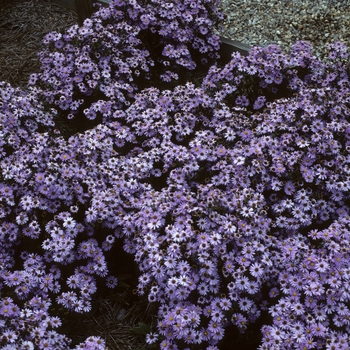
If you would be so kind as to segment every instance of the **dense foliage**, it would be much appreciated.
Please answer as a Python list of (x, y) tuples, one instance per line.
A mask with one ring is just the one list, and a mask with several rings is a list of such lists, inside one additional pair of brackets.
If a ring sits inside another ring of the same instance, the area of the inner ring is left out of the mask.
[[(146, 5), (141, 1), (113, 1), (108, 9), (102, 8), (80, 28), (74, 26), (64, 34), (51, 33), (45, 39), (48, 48), (41, 54), (43, 70), (32, 77), (28, 91), (16, 89), (5, 83), (0, 83), (1, 103), (0, 184), (1, 202), (0, 309), (1, 349), (69, 349), (71, 340), (59, 331), (65, 314), (89, 312), (98, 288), (114, 288), (118, 282), (113, 270), (113, 247), (122, 242), (125, 252), (132, 254), (138, 266), (137, 293), (158, 306), (157, 324), (145, 341), (164, 349), (220, 349), (231, 341), (224, 332), (233, 328), (243, 333), (260, 321), (262, 325), (260, 349), (346, 349), (349, 345), (350, 261), (349, 257), (350, 111), (349, 52), (341, 43), (330, 44), (326, 63), (312, 55), (312, 48), (305, 42), (296, 43), (287, 54), (275, 46), (253, 48), (246, 58), (235, 52), (227, 66), (212, 65), (200, 87), (189, 81), (174, 87), (140, 86), (153, 75), (166, 80), (164, 74), (182, 73), (178, 66), (195, 69), (192, 57), (193, 51), (216, 53), (216, 36), (207, 34), (218, 18), (216, 1), (176, 1), (169, 3), (153, 0)], [(104, 341), (93, 335), (74, 349), (105, 349)], [(159, 39), (163, 52), (155, 56), (146, 48), (151, 34)], [(85, 121), (83, 115), (96, 122), (76, 128)], [(180, 50), (177, 58), (167, 50)], [(168, 72), (158, 69), (162, 64)]]

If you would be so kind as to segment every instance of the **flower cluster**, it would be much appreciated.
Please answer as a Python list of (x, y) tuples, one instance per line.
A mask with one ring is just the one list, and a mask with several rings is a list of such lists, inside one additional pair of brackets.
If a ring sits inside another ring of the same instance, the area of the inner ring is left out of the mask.
[[(127, 211), (113, 217), (117, 237), (124, 237), (124, 249), (134, 255), (141, 271), (138, 288), (140, 294), (148, 296), (149, 301), (159, 303), (158, 334), (162, 339), (161, 347), (166, 349), (207, 344), (208, 349), (217, 346), (224, 337), (225, 328), (232, 323), (243, 332), (267, 310), (273, 318), (273, 325), (264, 327), (263, 347), (280, 346), (299, 348), (299, 342), (293, 341), (295, 323), (281, 323), (281, 316), (286, 314), (286, 306), (279, 310), (278, 305), (288, 301), (289, 318), (302, 325), (302, 334), (311, 320), (300, 308), (316, 315), (335, 286), (346, 289), (337, 296), (328, 318), (314, 318), (316, 332), (300, 339), (304, 347), (324, 346), (343, 337), (346, 322), (335, 317), (340, 302), (346, 304), (347, 278), (338, 272), (348, 269), (348, 252), (339, 248), (347, 245), (349, 182), (348, 168), (349, 94), (348, 66), (344, 64), (322, 63), (310, 54), (310, 46), (299, 42), (289, 54), (284, 54), (275, 47), (255, 48), (247, 58), (235, 55), (227, 66), (221, 69), (213, 67), (200, 89), (190, 83), (165, 92), (152, 88), (139, 93), (130, 107), (117, 115), (118, 122), (105, 126), (123, 129), (122, 138), (130, 137), (122, 145), (130, 152), (118, 154), (117, 159), (109, 158), (103, 167), (106, 177), (123, 162), (124, 177), (113, 186), (116, 193), (120, 193), (120, 188), (127, 190)], [(273, 92), (264, 72), (270, 67), (271, 72), (281, 70), (286, 90)], [(250, 67), (249, 75), (261, 82), (256, 92), (246, 83), (243, 67)], [(337, 44), (330, 48), (345, 55), (346, 48)], [(328, 239), (334, 235), (335, 228), (344, 232), (336, 234), (336, 245)], [(273, 93), (286, 95), (269, 102)], [(296, 308), (289, 298), (299, 301)], [(322, 271), (314, 270), (319, 262)], [(256, 109), (257, 100), (262, 105)]]
[(219, 36), (213, 33), (213, 28), (217, 27), (224, 18), (224, 14), (218, 10), (220, 1), (216, 0), (201, 0), (189, 1), (183, 0), (171, 2), (166, 2), (158, 0), (154, 0), (144, 3), (136, 1), (129, 1), (117, 0), (112, 3), (123, 13), (126, 14), (127, 22), (134, 26), (139, 26), (142, 31), (141, 36), (144, 38), (149, 50), (157, 63), (161, 63), (163, 66), (168, 67), (161, 77), (164, 80), (174, 78), (174, 69), (184, 67), (190, 70), (195, 69), (198, 63), (207, 64), (212, 59), (218, 58), (219, 40)]
[[(68, 348), (71, 340), (55, 331), (62, 323), (59, 317), (52, 315), (52, 310), (60, 307), (77, 312), (85, 312), (91, 310), (91, 296), (97, 290), (94, 275), (110, 278), (102, 252), (96, 240), (88, 236), (84, 239), (81, 233), (89, 229), (74, 218), (80, 205), (85, 202), (87, 196), (78, 181), (83, 175), (73, 164), (67, 165), (68, 158), (63, 138), (58, 136), (59, 131), (53, 129), (54, 124), (55, 110), (47, 111), (40, 102), (37, 89), (25, 93), (2, 82), (1, 87), (2, 104), (0, 114), (2, 119), (1, 128), (2, 141), (1, 148), (0, 182), (1, 206), (0, 216), (1, 254), (0, 274), (1, 284), (1, 320), (0, 325), (2, 337), (0, 341), (3, 349), (14, 347), (21, 349)], [(104, 341), (91, 337), (78, 348), (89, 349), (104, 349)], [(80, 260), (84, 262), (79, 266), (76, 262)], [(84, 254), (85, 246), (90, 249)]]
[[(218, 0), (202, 1), (204, 0), (170, 2), (152, 1), (145, 5), (136, 1), (110, 1), (109, 7), (102, 7), (89, 18), (85, 20), (82, 26), (74, 25), (63, 34), (52, 32), (46, 35), (43, 41), (46, 48), (40, 53), (41, 72), (32, 75), (28, 84), (43, 88), (42, 94), (49, 105), (53, 106), (60, 111), (60, 120), (64, 115), (69, 119), (80, 119), (77, 124), (86, 118), (95, 121), (94, 125), (111, 119), (113, 111), (124, 108), (130, 104), (136, 92), (146, 86), (155, 85), (179, 79), (179, 74), (196, 68), (197, 64), (206, 64), (218, 58), (219, 36), (213, 33), (213, 27), (223, 15), (217, 10)], [(208, 58), (202, 59), (203, 53)]]
[(38, 89), (34, 88), (25, 93), (20, 89), (14, 89), (11, 85), (4, 82), (0, 82), (0, 121), (1, 125), (0, 156), (0, 160), (9, 155), (15, 150), (26, 143), (35, 132), (51, 132), (54, 125), (53, 119), (55, 114), (55, 109), (45, 109), (43, 103), (38, 97)]
[[(233, 327), (243, 333), (267, 315), (259, 349), (341, 349), (349, 346), (349, 253), (350, 227), (349, 204), (350, 176), (350, 72), (347, 48), (340, 43), (330, 45), (329, 61), (323, 62), (313, 56), (311, 46), (304, 42), (296, 43), (287, 54), (274, 45), (264, 48), (254, 47), (246, 58), (236, 53), (225, 67), (212, 66), (200, 87), (191, 82), (168, 89), (149, 87), (137, 92), (137, 77), (149, 79), (157, 66), (194, 68), (192, 50), (215, 53), (215, 37), (201, 38), (213, 24), (206, 16), (218, 16), (215, 1), (179, 1), (172, 3), (154, 0), (145, 5), (134, 1), (115, 0), (109, 8), (102, 8), (81, 27), (74, 26), (64, 34), (51, 33), (46, 38), (47, 50), (42, 53), (43, 71), (31, 77), (31, 84), (41, 85), (24, 92), (0, 83), (1, 152), (0, 161), (0, 290), (0, 349), (9, 349), (15, 345), (21, 349), (69, 348), (71, 340), (58, 332), (62, 322), (57, 313), (90, 312), (94, 295), (102, 284), (113, 289), (118, 282), (111, 269), (114, 246), (122, 241), (124, 251), (133, 255), (138, 266), (137, 293), (158, 306), (157, 325), (145, 339), (149, 344), (158, 343), (162, 349), (219, 349), (227, 339), (226, 330)], [(95, 123), (67, 136), (58, 120), (81, 112)], [(104, 340), (91, 336), (74, 349), (104, 349)], [(157, 62), (145, 44), (147, 35), (160, 43), (161, 53)]]

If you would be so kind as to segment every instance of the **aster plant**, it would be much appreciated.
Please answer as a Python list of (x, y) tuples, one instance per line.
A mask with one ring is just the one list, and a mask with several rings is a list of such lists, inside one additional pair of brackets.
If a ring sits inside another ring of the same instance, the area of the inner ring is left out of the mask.
[[(69, 173), (62, 168), (62, 162), (67, 161), (67, 154), (62, 149), (63, 145), (58, 130), (54, 130), (55, 109), (46, 110), (38, 98), (38, 91), (34, 89), (28, 92), (15, 89), (8, 84), (1, 83), (0, 90), (2, 101), (0, 109), (2, 142), (1, 147), (1, 172), (0, 179), (1, 209), (0, 213), (1, 221), (1, 299), (0, 344), (2, 349), (16, 348), (21, 349), (48, 348), (52, 349), (63, 348), (68, 349), (71, 341), (68, 337), (57, 330), (62, 324), (61, 318), (52, 314), (52, 309), (56, 310), (61, 304), (63, 308), (77, 312), (89, 311), (92, 295), (96, 290), (94, 278), (78, 271), (76, 263), (73, 267), (76, 258), (68, 251), (78, 243), (73, 238), (85, 228), (71, 216), (76, 210), (73, 201), (78, 192), (79, 200), (83, 201), (83, 191), (78, 189), (78, 183), (72, 193), (67, 187), (72, 185)], [(88, 349), (104, 349), (104, 340), (90, 336), (79, 348)], [(54, 159), (59, 160), (59, 165), (55, 171)], [(54, 249), (49, 245), (55, 236)], [(61, 281), (64, 275), (63, 283), (66, 290), (62, 289)], [(89, 248), (93, 248), (94, 244), (90, 241)], [(63, 170), (64, 180), (60, 175)], [(104, 264), (100, 258), (99, 263)]]
[[(159, 81), (179, 72), (179, 68), (195, 69), (195, 50), (216, 54), (215, 36), (203, 39), (213, 22), (204, 20), (205, 16), (217, 16), (216, 2), (170, 2), (113, 1), (110, 7), (101, 9), (80, 28), (74, 26), (65, 34), (51, 33), (46, 38), (47, 50), (42, 53), (43, 70), (31, 78), (32, 89), (25, 92), (1, 82), (0, 131), (2, 135), (0, 165), (1, 220), (0, 309), (1, 349), (10, 349), (15, 345), (20, 349), (48, 348), (105, 349), (105, 341), (95, 336), (76, 346), (60, 331), (65, 315), (88, 313), (99, 288), (114, 288), (118, 282), (113, 270), (113, 250), (118, 243), (138, 264), (137, 294), (157, 306), (156, 324), (146, 338), (147, 344), (165, 349), (217, 349), (236, 345), (226, 332), (233, 329), (243, 334), (262, 324), (259, 349), (328, 349), (349, 347), (349, 183), (350, 98), (348, 49), (340, 43), (330, 44), (328, 61), (322, 61), (312, 55), (312, 47), (306, 42), (296, 43), (287, 54), (277, 46), (253, 48), (247, 58), (235, 53), (225, 67), (212, 65), (201, 85), (188, 82), (172, 88), (152, 87), (136, 83), (159, 73)], [(76, 115), (93, 120), (78, 132), (66, 133), (59, 119)], [(145, 45), (145, 37), (160, 43), (155, 52)], [(171, 73), (154, 68), (165, 66)]]
[[(346, 247), (346, 228), (341, 225), (348, 220), (347, 130), (348, 96), (344, 91), (348, 85), (348, 65), (324, 64), (311, 55), (310, 46), (301, 42), (294, 46), (290, 54), (283, 54), (277, 47), (257, 48), (245, 59), (237, 53), (224, 69), (212, 68), (201, 89), (189, 84), (167, 91), (151, 88), (137, 95), (133, 104), (127, 110), (118, 113), (119, 122), (105, 126), (127, 130), (131, 141), (125, 140), (123, 147), (130, 151), (120, 153), (116, 160), (109, 158), (102, 169), (110, 174), (123, 163), (124, 179), (117, 177), (116, 193), (129, 188), (137, 195), (128, 196), (126, 212), (120, 211), (120, 217), (114, 216), (108, 226), (116, 226), (116, 236), (125, 238), (124, 249), (133, 254), (140, 268), (138, 292), (159, 305), (157, 334), (163, 348), (204, 347), (219, 348), (227, 327), (232, 324), (243, 332), (266, 311), (273, 318), (273, 325), (263, 327), (263, 347), (280, 346), (296, 348), (294, 322), (287, 325), (281, 321), (286, 305), (282, 311), (276, 306), (288, 300), (290, 316), (298, 324), (312, 323), (316, 333), (300, 338), (303, 346), (323, 346), (342, 337), (345, 324), (337, 320), (335, 309), (323, 320), (317, 315), (333, 285), (346, 285), (346, 280), (334, 272), (334, 253), (326, 252), (329, 243), (337, 250), (339, 245), (321, 240), (337, 227), (344, 229), (344, 243)], [(271, 97), (270, 81), (252, 62), (258, 58), (259, 63), (281, 72), (286, 85), (285, 96), (266, 103), (258, 94), (266, 92)], [(245, 85), (244, 70), (251, 65), (259, 84), (254, 97), (254, 89), (243, 98), (242, 91), (248, 91), (249, 85)], [(338, 255), (338, 265), (348, 269), (347, 249)], [(330, 48), (346, 58), (346, 48), (337, 43)], [(270, 62), (276, 54), (280, 64), (275, 67)], [(322, 271), (310, 273), (320, 262)], [(299, 310), (309, 309), (310, 317)], [(148, 342), (158, 338), (153, 333)], [(273, 339), (270, 330), (278, 333)], [(332, 88), (327, 87), (330, 76)]]
[(59, 122), (62, 130), (62, 118), (75, 119), (75, 123), (71, 122), (71, 134), (81, 129), (82, 122), (86, 129), (110, 119), (113, 111), (124, 108), (130, 104), (136, 91), (148, 86), (157, 86), (174, 80), (185, 79), (184, 74), (201, 66), (206, 66), (219, 57), (218, 52), (220, 45), (219, 36), (213, 33), (214, 27), (224, 15), (217, 10), (218, 0), (202, 1), (204, 0), (167, 2), (159, 1), (118, 1), (110, 1), (109, 7), (102, 7), (89, 18), (85, 20), (82, 26), (74, 25), (63, 34), (52, 32), (46, 35), (43, 41), (45, 48), (40, 54), (41, 72), (32, 75), (29, 84), (42, 87), (44, 97), (48, 104), (57, 108), (60, 112)]

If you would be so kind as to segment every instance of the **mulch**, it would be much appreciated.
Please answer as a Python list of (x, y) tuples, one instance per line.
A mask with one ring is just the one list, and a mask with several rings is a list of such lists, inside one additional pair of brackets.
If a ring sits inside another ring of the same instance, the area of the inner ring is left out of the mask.
[(38, 53), (43, 49), (42, 40), (45, 34), (52, 31), (61, 31), (78, 22), (78, 18), (75, 12), (57, 4), (49, 0), (0, 0), (0, 81), (6, 81), (16, 87), (25, 87), (31, 73), (36, 72), (40, 69), (40, 63), (38, 57)]

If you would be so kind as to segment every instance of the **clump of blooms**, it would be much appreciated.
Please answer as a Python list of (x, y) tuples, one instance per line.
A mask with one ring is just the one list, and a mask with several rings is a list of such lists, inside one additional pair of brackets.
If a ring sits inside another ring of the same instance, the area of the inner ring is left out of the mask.
[[(260, 349), (327, 349), (349, 347), (349, 271), (350, 109), (349, 52), (340, 42), (330, 45), (329, 60), (324, 62), (313, 56), (311, 46), (304, 42), (296, 43), (287, 54), (274, 45), (264, 48), (254, 47), (246, 58), (236, 53), (225, 67), (212, 66), (200, 87), (191, 81), (169, 89), (150, 87), (136, 93), (136, 70), (141, 68), (144, 79), (169, 58), (169, 67), (195, 68), (186, 52), (174, 57), (166, 50), (156, 59), (144, 44), (146, 34), (179, 51), (183, 35), (164, 22), (171, 20), (179, 24), (185, 21), (205, 36), (205, 27), (191, 22), (216, 2), (176, 2), (170, 4), (154, 0), (147, 3), (113, 1), (109, 8), (102, 8), (80, 28), (74, 26), (65, 35), (51, 34), (46, 37), (48, 50), (42, 54), (43, 70), (31, 80), (42, 87), (23, 92), (1, 82), (0, 88), (1, 146), (0, 169), (0, 253), (0, 309), (1, 349), (9, 349), (15, 344), (21, 349), (69, 347), (72, 341), (58, 332), (62, 323), (59, 313), (84, 313), (91, 310), (94, 295), (101, 286), (113, 288), (119, 283), (111, 267), (114, 246), (121, 241), (125, 251), (133, 255), (138, 266), (137, 293), (158, 306), (157, 324), (146, 339), (148, 345), (157, 344), (163, 349), (220, 349), (228, 340), (227, 329), (233, 327), (243, 333), (262, 320)], [(89, 119), (99, 121), (67, 135), (58, 119), (82, 112)], [(105, 349), (104, 340), (91, 336), (74, 349)], [(195, 51), (204, 42), (193, 40)]]
[(34, 88), (25, 93), (20, 89), (16, 89), (9, 84), (4, 82), (0, 82), (0, 123), (1, 127), (0, 152), (0, 159), (3, 159), (28, 141), (35, 132), (47, 132), (51, 131), (54, 124), (53, 118), (55, 113), (55, 109), (45, 109), (44, 104), (38, 97), (38, 90)]
[(30, 84), (42, 87), (45, 100), (60, 111), (60, 119), (65, 115), (69, 120), (78, 116), (78, 124), (86, 118), (95, 121), (94, 125), (111, 119), (113, 111), (124, 108), (130, 104), (136, 91), (147, 85), (159, 85), (163, 82), (178, 80), (180, 75), (189, 70), (194, 70), (198, 64), (205, 64), (218, 58), (219, 36), (213, 33), (213, 27), (223, 15), (217, 10), (218, 0), (179, 1), (175, 2), (152, 1), (146, 4), (139, 1), (111, 1), (108, 7), (102, 7), (90, 18), (85, 20), (82, 26), (74, 25), (64, 33), (48, 33), (44, 39), (45, 49), (39, 54), (42, 65), (41, 72), (31, 75)]
[(166, 2), (158, 0), (152, 0), (147, 2), (116, 0), (111, 3), (114, 6), (125, 15), (125, 19), (127, 23), (133, 26), (139, 26), (141, 29), (141, 36), (151, 54), (155, 59), (155, 63), (167, 68), (165, 72), (162, 72), (161, 78), (166, 81), (174, 79), (173, 78), (177, 79), (176, 71), (180, 66), (190, 70), (195, 69), (198, 63), (207, 64), (211, 60), (219, 58), (218, 53), (220, 45), (219, 36), (213, 32), (213, 28), (219, 26), (221, 21), (224, 19), (224, 14), (218, 10), (220, 1), (216, 0), (199, 0), (191, 1), (183, 0), (171, 2)]
[[(349, 123), (347, 119), (349, 95), (342, 91), (349, 85), (347, 67), (319, 62), (309, 54), (310, 47), (300, 42), (289, 55), (278, 53), (286, 86), (285, 97), (263, 102), (260, 108), (248, 103), (243, 105), (236, 100), (264, 100), (253, 94), (241, 95), (248, 87), (243, 79), (235, 81), (242, 67), (252, 65), (255, 55), (265, 57), (266, 63), (261, 58), (258, 62), (267, 66), (277, 47), (254, 49), (246, 59), (236, 54), (230, 63), (221, 70), (213, 68), (200, 89), (190, 84), (166, 91), (150, 88), (137, 95), (129, 108), (116, 114), (118, 121), (105, 126), (122, 131), (117, 138), (123, 149), (115, 158), (109, 158), (101, 168), (106, 178), (116, 169), (123, 169), (124, 177), (116, 176), (112, 191), (127, 198), (127, 209), (107, 220), (108, 227), (115, 227), (117, 237), (125, 237), (124, 249), (133, 254), (140, 267), (139, 293), (160, 304), (158, 330), (164, 348), (183, 348), (186, 344), (216, 346), (224, 337), (225, 328), (231, 323), (243, 331), (260, 317), (262, 311), (267, 310), (274, 319), (273, 329), (280, 327), (280, 317), (274, 312), (276, 303), (283, 301), (287, 284), (292, 282), (309, 256), (325, 255), (325, 246), (313, 236), (328, 233), (337, 220), (348, 222), (348, 137)], [(307, 286), (305, 273), (301, 273), (302, 286), (296, 289), (300, 304), (304, 303), (303, 310), (308, 307), (308, 296), (320, 295), (319, 305), (332, 287), (328, 284), (331, 279), (333, 254), (328, 253), (326, 266), (329, 272), (321, 276), (323, 283)], [(335, 323), (332, 315), (319, 324), (335, 332), (334, 339), (343, 331)], [(263, 74), (256, 69), (257, 80), (262, 82), (257, 93), (271, 92)], [(324, 344), (331, 334), (313, 336), (311, 343)], [(347, 251), (339, 257), (339, 264), (347, 268)], [(287, 330), (284, 338), (278, 339), (281, 343), (292, 344)], [(279, 342), (269, 336), (263, 346)], [(292, 59), (303, 51), (304, 60)], [(332, 74), (332, 90), (327, 83), (327, 78)], [(97, 211), (94, 220), (104, 221)], [(307, 318), (298, 317), (298, 322), (307, 322)], [(339, 285), (346, 281), (336, 279)]]
[[(60, 318), (52, 314), (52, 309), (56, 310), (60, 307), (77, 312), (85, 312), (91, 310), (91, 295), (96, 292), (96, 283), (94, 275), (109, 278), (102, 253), (102, 248), (98, 246), (97, 241), (87, 234), (83, 235), (82, 231), (88, 232), (88, 228), (73, 217), (87, 196), (79, 183), (72, 178), (74, 174), (78, 180), (83, 174), (72, 164), (66, 164), (69, 158), (62, 137), (58, 137), (59, 131), (53, 129), (54, 110), (46, 111), (38, 98), (37, 91), (24, 92), (13, 88), (7, 84), (1, 83), (0, 92), (3, 101), (0, 108), (0, 115), (2, 120), (0, 132), (2, 136), (0, 168), (0, 191), (1, 197), (0, 249), (1, 253), (0, 274), (1, 288), (0, 309), (1, 349), (8, 349), (15, 346), (20, 349), (46, 349), (69, 348), (71, 340), (56, 331), (62, 323)], [(90, 336), (80, 348), (87, 349), (104, 349), (104, 341)], [(79, 267), (77, 260), (85, 261)], [(89, 248), (88, 252), (84, 253), (85, 246)], [(94, 261), (96, 266), (91, 270)]]

